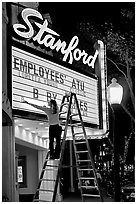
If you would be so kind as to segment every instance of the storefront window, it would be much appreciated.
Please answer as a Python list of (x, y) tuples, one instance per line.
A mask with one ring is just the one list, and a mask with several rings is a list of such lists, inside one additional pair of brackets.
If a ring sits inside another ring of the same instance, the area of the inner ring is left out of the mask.
[(26, 173), (26, 157), (24, 156), (20, 156), (18, 159), (18, 175), (17, 173), (18, 177), (17, 176), (18, 180), (19, 185), (20, 183), (20, 188), (22, 188), (27, 187), (27, 183), (26, 178), (27, 178)]

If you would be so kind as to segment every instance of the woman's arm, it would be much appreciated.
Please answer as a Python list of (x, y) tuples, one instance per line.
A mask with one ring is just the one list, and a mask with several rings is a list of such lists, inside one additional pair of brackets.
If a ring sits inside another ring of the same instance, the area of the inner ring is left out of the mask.
[(45, 107), (46, 109), (45, 105), (43, 108), (43, 106), (39, 106), (35, 104), (33, 104), (24, 100), (23, 102), (28, 104), (34, 107), (35, 108), (39, 109), (43, 111), (45, 111)]

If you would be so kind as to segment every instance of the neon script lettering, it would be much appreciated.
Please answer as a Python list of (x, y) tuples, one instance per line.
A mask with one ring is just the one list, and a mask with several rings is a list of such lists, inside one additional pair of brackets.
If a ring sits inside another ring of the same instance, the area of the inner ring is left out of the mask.
[[(90, 55), (89, 55), (83, 50), (81, 51), (78, 47), (79, 42), (79, 38), (76, 36), (73, 37), (70, 42), (68, 46), (67, 45), (65, 41), (61, 41), (61, 40), (56, 38), (60, 36), (60, 35), (48, 27), (48, 22), (45, 18), (45, 21), (42, 16), (39, 12), (35, 10), (30, 8), (27, 8), (22, 11), (21, 16), (25, 23), (25, 25), (21, 24), (14, 24), (13, 27), (14, 31), (21, 37), (27, 40), (28, 39), (32, 39), (35, 43), (36, 41), (39, 45), (43, 45), (46, 47), (51, 49), (52, 50), (60, 51), (63, 55), (63, 61), (68, 61), (71, 65), (73, 62), (73, 60), (78, 61), (82, 59), (83, 64), (87, 64), (90, 67), (94, 68), (94, 64), (98, 55), (98, 51), (96, 49), (94, 56)], [(36, 33), (36, 30), (35, 32), (29, 17), (35, 17), (41, 20), (44, 20), (43, 24), (37, 23), (39, 22), (34, 22), (35, 24), (39, 29)]]

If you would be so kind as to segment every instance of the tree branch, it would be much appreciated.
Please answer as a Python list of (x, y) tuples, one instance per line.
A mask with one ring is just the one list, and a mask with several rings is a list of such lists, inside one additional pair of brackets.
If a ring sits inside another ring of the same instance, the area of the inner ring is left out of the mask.
[(122, 103), (121, 104), (121, 105), (124, 110), (130, 117), (135, 124), (135, 119), (132, 115)]
[(127, 81), (127, 76), (126, 75), (117, 65), (114, 61), (107, 57), (108, 60), (114, 64), (119, 71), (120, 72), (123, 74)]
[(131, 96), (130, 94), (131, 98), (131, 100), (134, 108), (135, 110), (135, 100), (134, 95), (132, 89), (130, 85), (130, 83), (127, 76), (126, 75), (117, 65), (114, 61), (107, 57), (108, 60), (114, 64), (120, 73), (122, 73), (128, 85), (130, 92)]
[(132, 137), (133, 133), (134, 132), (131, 132), (128, 139), (126, 140), (125, 138), (125, 143), (126, 143), (124, 152), (123, 161), (124, 165), (126, 162), (126, 160), (128, 152), (129, 143)]

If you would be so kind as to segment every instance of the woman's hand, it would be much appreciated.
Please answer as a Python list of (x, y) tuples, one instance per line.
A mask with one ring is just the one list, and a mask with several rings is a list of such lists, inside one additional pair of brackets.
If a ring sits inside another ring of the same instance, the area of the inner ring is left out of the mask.
[(24, 97), (22, 97), (21, 100), (22, 103), (28, 103), (28, 102), (24, 100)]

